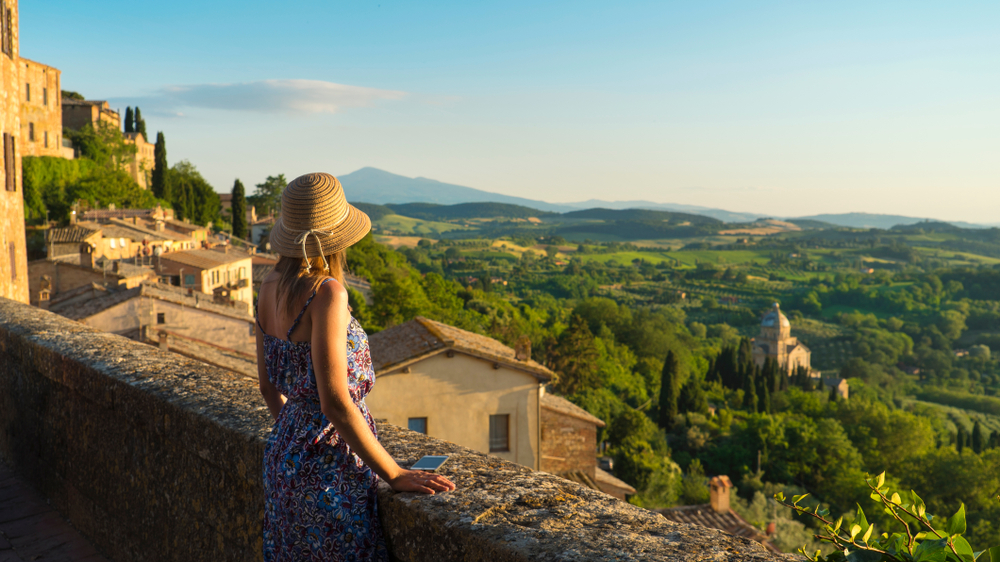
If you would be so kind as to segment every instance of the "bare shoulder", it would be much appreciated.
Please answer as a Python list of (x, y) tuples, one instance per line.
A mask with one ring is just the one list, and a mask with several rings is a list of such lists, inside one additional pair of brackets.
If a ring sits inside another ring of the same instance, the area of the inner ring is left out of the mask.
[(348, 298), (348, 294), (346, 288), (336, 278), (330, 277), (318, 288), (315, 300), (322, 305), (333, 305), (342, 303), (346, 305)]

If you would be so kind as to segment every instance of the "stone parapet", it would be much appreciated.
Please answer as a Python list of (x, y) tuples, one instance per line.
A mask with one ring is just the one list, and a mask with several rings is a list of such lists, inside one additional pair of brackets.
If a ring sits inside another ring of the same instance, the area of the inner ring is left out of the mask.
[[(252, 380), (116, 336), (101, 332), (39, 309), (0, 297), (0, 456), (44, 493), (107, 557), (119, 561), (260, 560), (262, 506), (261, 457), (271, 420)], [(705, 528), (674, 524), (655, 514), (562, 479), (390, 425), (380, 424), (380, 440), (399, 463), (408, 465), (427, 453), (453, 454), (444, 472), (459, 485), (455, 492), (430, 496), (394, 493), (384, 484), (379, 493), (380, 512), (394, 558), (402, 561), (655, 560), (774, 560), (758, 543)]]

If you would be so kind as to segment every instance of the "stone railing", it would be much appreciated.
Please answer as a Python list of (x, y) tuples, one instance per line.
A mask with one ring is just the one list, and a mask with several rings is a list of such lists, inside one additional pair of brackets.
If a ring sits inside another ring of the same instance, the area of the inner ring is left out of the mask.
[[(214, 560), (257, 560), (261, 559), (262, 455), (271, 420), (252, 380), (82, 325), (46, 311), (0, 298), (0, 457), (47, 496), (97, 548), (116, 561)], [(381, 425), (381, 442), (403, 466), (428, 453), (451, 453), (446, 473), (459, 487), (454, 492), (430, 496), (395, 493), (383, 485), (379, 495), (380, 512), (394, 558), (405, 561), (652, 560), (773, 560), (758, 543), (705, 528), (673, 524), (658, 515), (562, 479), (393, 426)]]

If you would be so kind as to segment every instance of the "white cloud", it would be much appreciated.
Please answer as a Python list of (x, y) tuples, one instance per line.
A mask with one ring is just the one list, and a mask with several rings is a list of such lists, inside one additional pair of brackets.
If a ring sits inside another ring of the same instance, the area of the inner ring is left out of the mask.
[(368, 107), (381, 100), (398, 100), (407, 96), (405, 92), (354, 86), (315, 80), (263, 80), (243, 83), (182, 85), (165, 87), (149, 96), (128, 99), (131, 103), (140, 105), (154, 111), (179, 115), (178, 108), (199, 108), (268, 113), (296, 113), (300, 114), (337, 113), (347, 108)]

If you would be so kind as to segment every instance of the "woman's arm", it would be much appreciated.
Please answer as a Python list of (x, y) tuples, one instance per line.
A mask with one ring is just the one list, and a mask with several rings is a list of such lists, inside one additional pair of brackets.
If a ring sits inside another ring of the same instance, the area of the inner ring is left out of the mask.
[(384, 449), (373, 434), (359, 408), (355, 405), (349, 392), (347, 373), (347, 332), (350, 319), (348, 308), (348, 293), (340, 283), (335, 280), (322, 286), (313, 302), (311, 310), (312, 322), (312, 357), (322, 411), (341, 436), (366, 464), (396, 490), (429, 493), (452, 490), (456, 487), (445, 477), (421, 471), (403, 470)]
[(270, 381), (267, 375), (263, 339), (263, 332), (258, 324), (255, 328), (256, 339), (257, 365), (259, 384), (259, 389), (272, 416), (276, 420), (286, 400), (286, 399), (274, 385)]

